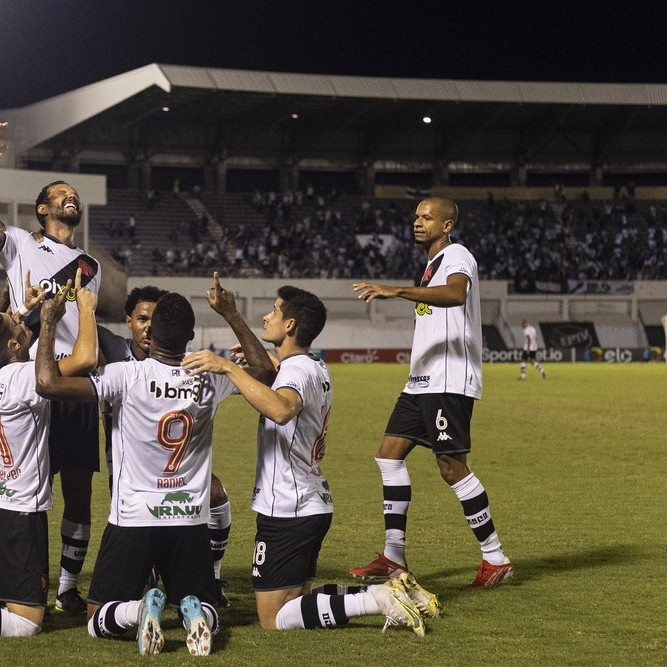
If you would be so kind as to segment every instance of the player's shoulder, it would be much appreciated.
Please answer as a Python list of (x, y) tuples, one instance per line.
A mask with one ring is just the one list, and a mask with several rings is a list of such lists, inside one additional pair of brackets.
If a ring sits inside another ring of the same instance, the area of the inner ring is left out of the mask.
[(5, 225), (3, 230), (6, 237), (10, 239), (16, 243), (23, 242), (32, 237), (31, 233), (24, 229), (11, 225)]

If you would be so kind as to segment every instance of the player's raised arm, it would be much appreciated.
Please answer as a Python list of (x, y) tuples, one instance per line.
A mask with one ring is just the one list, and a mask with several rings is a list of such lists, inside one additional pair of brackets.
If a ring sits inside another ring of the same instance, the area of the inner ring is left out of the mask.
[(248, 367), (247, 371), (253, 376), (265, 384), (271, 384), (275, 376), (275, 367), (262, 343), (253, 333), (237, 309), (233, 292), (225, 289), (220, 285), (218, 272), (213, 273), (213, 284), (206, 294), (209, 305), (225, 319), (232, 329), (240, 344)]
[(36, 377), (36, 390), (38, 394), (50, 399), (85, 401), (96, 401), (95, 391), (89, 379), (82, 377), (63, 377), (54, 356), (55, 334), (57, 325), (65, 311), (65, 295), (72, 285), (70, 279), (65, 288), (54, 297), (43, 304), (41, 312), (41, 323), (35, 367)]
[(97, 295), (85, 287), (81, 287), (81, 269), (77, 269), (74, 287), (79, 315), (79, 330), (71, 356), (65, 357), (58, 362), (59, 370), (63, 376), (84, 375), (91, 371), (98, 365), (98, 340), (95, 313), (97, 302)]
[(358, 293), (358, 298), (366, 302), (370, 302), (376, 299), (401, 298), (418, 303), (424, 303), (438, 307), (450, 307), (463, 305), (466, 301), (468, 289), (468, 278), (463, 273), (456, 273), (449, 276), (445, 285), (433, 286), (391, 286), (367, 283), (353, 283), (353, 290)]
[(205, 372), (210, 372), (227, 375), (239, 391), (258, 412), (279, 424), (285, 424), (295, 417), (302, 408), (301, 394), (290, 388), (273, 389), (254, 377), (235, 363), (216, 354), (209, 350), (202, 350), (185, 356), (181, 364), (192, 376)]

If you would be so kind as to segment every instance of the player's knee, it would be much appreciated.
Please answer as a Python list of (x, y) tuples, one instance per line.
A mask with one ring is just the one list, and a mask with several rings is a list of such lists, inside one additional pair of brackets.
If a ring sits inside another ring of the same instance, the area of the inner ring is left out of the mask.
[(226, 503), (229, 499), (225, 488), (219, 478), (213, 474), (211, 474), (210, 503), (210, 507), (217, 507)]

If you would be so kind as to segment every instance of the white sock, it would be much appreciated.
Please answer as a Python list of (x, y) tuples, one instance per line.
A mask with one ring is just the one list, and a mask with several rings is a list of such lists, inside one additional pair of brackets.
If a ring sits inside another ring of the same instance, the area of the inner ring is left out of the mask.
[[(375, 458), (375, 460), (381, 473), (383, 485), (385, 524), (385, 541), (384, 554), (388, 559), (401, 564), (405, 564), (405, 547), (407, 515), (410, 504), (411, 490), (411, 483), (405, 460), (400, 460)], [(394, 498), (386, 496), (393, 491)], [(398, 487), (394, 490), (389, 491), (392, 487)]]
[(5, 637), (17, 637), (32, 636), (37, 634), (42, 630), (40, 626), (25, 618), (15, 613), (11, 612), (3, 606), (0, 610), (0, 636)]
[(348, 617), (352, 617), (370, 615), (380, 614), (381, 612), (371, 591), (378, 588), (382, 585), (373, 585), (368, 587), (366, 592), (354, 594), (349, 594), (344, 596), (344, 601), (345, 611)]

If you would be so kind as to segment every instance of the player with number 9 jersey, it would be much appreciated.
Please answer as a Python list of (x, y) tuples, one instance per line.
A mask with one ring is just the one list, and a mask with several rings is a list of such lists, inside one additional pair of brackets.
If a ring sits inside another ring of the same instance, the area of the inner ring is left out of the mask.
[(219, 402), (234, 391), (232, 383), (224, 376), (207, 374), (192, 378), (182, 368), (149, 358), (143, 361), (118, 362), (107, 365), (91, 376), (99, 400), (107, 401), (116, 406), (112, 427), (112, 456), (114, 463), (114, 477), (109, 522), (119, 526), (137, 526), (192, 525), (207, 523), (209, 516), (209, 501), (213, 420)]

